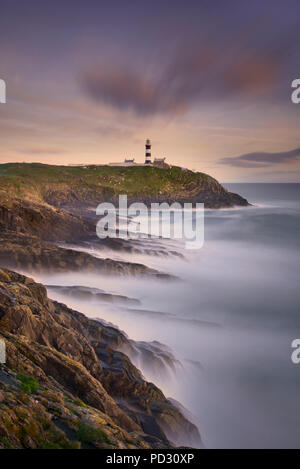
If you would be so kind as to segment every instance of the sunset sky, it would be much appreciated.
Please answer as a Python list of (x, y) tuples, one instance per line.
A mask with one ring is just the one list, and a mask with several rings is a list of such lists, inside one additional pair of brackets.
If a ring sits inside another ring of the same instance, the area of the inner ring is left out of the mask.
[(170, 163), (209, 173), (222, 182), (252, 182), (257, 181), (300, 182), (300, 105), (291, 103), (292, 81), (300, 76), (300, 0), (238, 0), (180, 0), (110, 0), (70, 0), (34, 1), (0, 0), (0, 78), (5, 80), (7, 88), (7, 104), (0, 104), (0, 162), (21, 161), (56, 164), (121, 162), (126, 155), (143, 162), (145, 138), (152, 139), (154, 156), (165, 156)]

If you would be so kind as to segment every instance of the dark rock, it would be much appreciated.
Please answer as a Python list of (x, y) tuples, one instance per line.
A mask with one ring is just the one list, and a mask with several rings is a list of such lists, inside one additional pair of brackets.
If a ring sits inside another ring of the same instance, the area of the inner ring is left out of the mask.
[(105, 274), (146, 276), (156, 278), (170, 280), (174, 278), (173, 276), (161, 273), (142, 264), (127, 262), (117, 261), (110, 259), (102, 259), (94, 257), (87, 253), (59, 247), (55, 245), (41, 241), (39, 238), (23, 234), (17, 234), (14, 232), (0, 232), (0, 242), (1, 246), (0, 255), (0, 265), (13, 269), (18, 269), (25, 270), (29, 272), (49, 272), (86, 271), (97, 272)]
[(93, 300), (99, 302), (112, 303), (125, 304), (136, 305), (140, 304), (140, 301), (134, 298), (130, 298), (126, 296), (109, 293), (97, 288), (92, 288), (84, 286), (67, 286), (51, 285), (47, 285), (47, 289), (51, 291), (55, 291), (64, 295), (75, 298)]

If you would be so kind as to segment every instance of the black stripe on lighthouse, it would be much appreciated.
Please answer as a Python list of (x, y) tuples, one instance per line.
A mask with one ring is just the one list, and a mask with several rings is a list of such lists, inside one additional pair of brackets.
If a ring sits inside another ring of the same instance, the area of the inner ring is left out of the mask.
[(149, 139), (146, 140), (145, 149), (146, 149), (145, 156), (145, 164), (151, 164), (151, 143)]

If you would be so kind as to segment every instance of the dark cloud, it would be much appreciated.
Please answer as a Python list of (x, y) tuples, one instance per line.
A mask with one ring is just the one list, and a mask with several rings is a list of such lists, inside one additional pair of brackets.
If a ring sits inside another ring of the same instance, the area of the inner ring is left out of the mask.
[(116, 66), (114, 67), (106, 66), (84, 73), (82, 79), (83, 88), (88, 95), (97, 102), (101, 102), (109, 104), (121, 110), (131, 110), (140, 115), (148, 115), (161, 112), (174, 113), (180, 112), (186, 107), (186, 100), (181, 96), (174, 93), (174, 87), (171, 82), (167, 87), (166, 75), (160, 79), (148, 77), (136, 71)]
[(228, 165), (233, 167), (254, 168), (258, 168), (276, 165), (278, 164), (295, 162), (300, 160), (300, 147), (290, 151), (285, 152), (273, 153), (260, 152), (250, 153), (242, 155), (235, 157), (229, 157), (223, 158), (218, 162), (221, 164)]
[(284, 99), (284, 103), (290, 103), (290, 83), (297, 75), (299, 69), (300, 11), (300, 0), (289, 0), (288, 5), (283, 0), (242, 2), (238, 0), (189, 0), (188, 6), (181, 0), (170, 0), (166, 2), (142, 2), (137, 0), (106, 2), (90, 0), (86, 3), (79, 0), (73, 0), (71, 9), (69, 3), (56, 0), (50, 2), (6, 0), (0, 0), (2, 7), (0, 18), (1, 44), (0, 61), (4, 77), (18, 74), (31, 82), (38, 78), (44, 88), (46, 78), (56, 84), (58, 97), (65, 95), (65, 88), (58, 85), (62, 80), (72, 86), (73, 77), (78, 77), (78, 66), (81, 70), (81, 83), (84, 93), (95, 102), (107, 103), (120, 110), (133, 110), (138, 116), (163, 113), (172, 115), (185, 112), (194, 106), (228, 99), (230, 108), (247, 104), (247, 100), (260, 101)]
[(156, 69), (154, 73), (146, 74), (128, 67), (114, 66), (105, 64), (82, 73), (81, 82), (83, 89), (87, 95), (95, 101), (109, 104), (120, 110), (131, 110), (140, 115), (149, 115), (158, 113), (179, 114), (184, 113), (197, 102), (214, 101), (231, 97), (244, 100), (259, 95), (265, 95), (275, 86), (278, 74), (279, 61), (254, 57), (246, 58), (224, 64), (220, 58), (220, 52), (213, 49), (206, 48), (190, 53), (180, 51), (174, 60)]
[[(290, 81), (299, 68), (298, 52), (296, 44), (300, 39), (299, 21), (295, 20), (294, 15), (287, 19), (285, 6), (276, 4), (271, 14), (270, 9), (259, 1), (241, 5), (240, 2), (218, 2), (218, 9), (211, 1), (193, 2), (193, 8), (187, 9), (176, 3), (170, 13), (169, 8), (165, 19), (163, 13), (158, 19), (153, 15), (147, 15), (147, 24), (142, 20), (136, 22), (133, 28), (135, 42), (126, 47), (126, 40), (120, 41), (117, 54), (112, 52), (105, 56), (99, 52), (90, 62), (93, 66), (85, 65), (80, 73), (82, 91), (95, 102), (106, 103), (121, 111), (130, 110), (140, 116), (148, 116), (156, 114), (166, 114), (175, 115), (184, 113), (193, 107), (227, 101), (234, 107), (246, 105), (250, 102), (268, 104), (272, 102), (280, 102), (289, 103)], [(142, 34), (136, 26), (145, 24), (147, 35)]]

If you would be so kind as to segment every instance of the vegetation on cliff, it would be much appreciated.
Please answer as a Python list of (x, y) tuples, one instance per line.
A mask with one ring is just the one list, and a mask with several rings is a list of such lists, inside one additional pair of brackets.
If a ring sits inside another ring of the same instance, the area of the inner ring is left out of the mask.
[(185, 170), (175, 166), (165, 169), (154, 167), (117, 167), (92, 165), (81, 167), (45, 165), (38, 163), (7, 163), (0, 166), (0, 200), (5, 198), (5, 192), (11, 198), (12, 196), (41, 203), (45, 202), (57, 207), (72, 203), (98, 203), (102, 201), (115, 200), (119, 194), (127, 194), (129, 200), (139, 200), (147, 203), (155, 201), (185, 201), (202, 202), (210, 208), (230, 207), (236, 205), (247, 205), (247, 201), (238, 195), (228, 192), (212, 177), (204, 173)]

